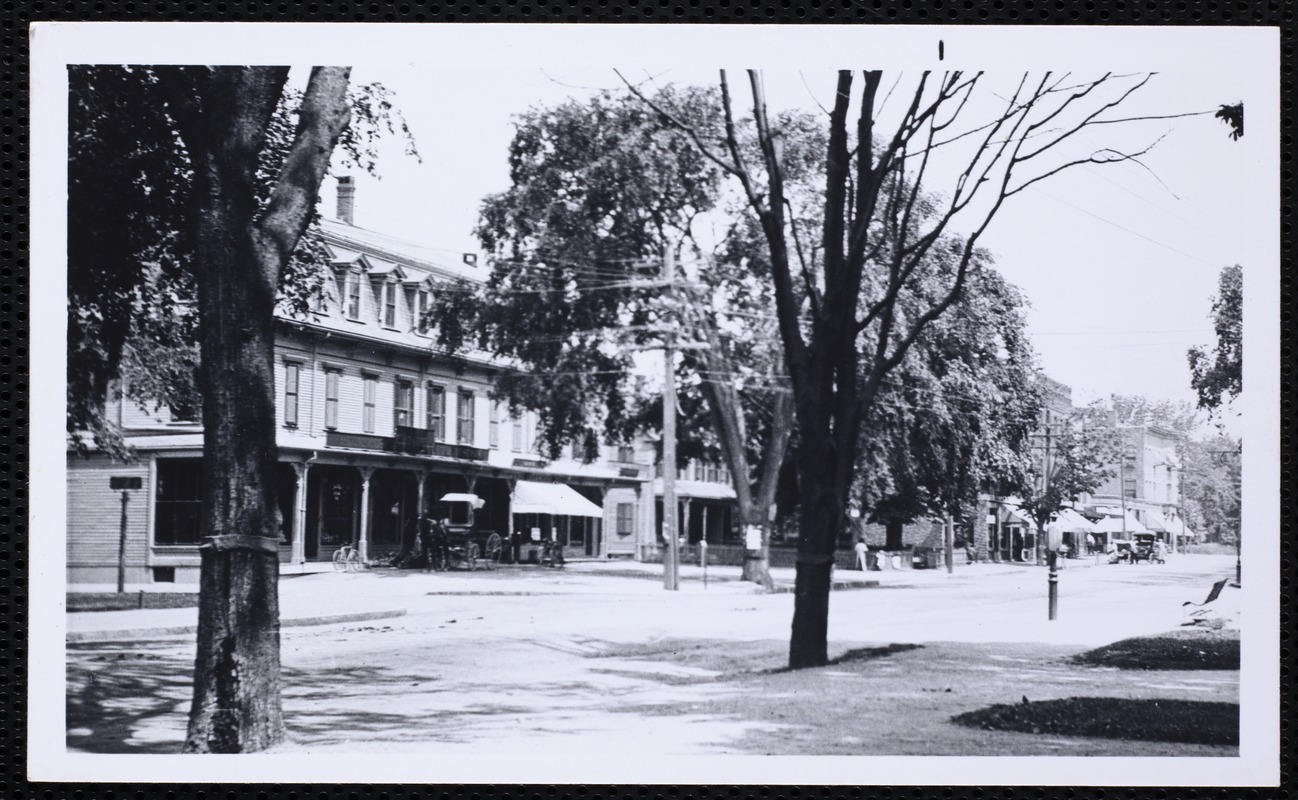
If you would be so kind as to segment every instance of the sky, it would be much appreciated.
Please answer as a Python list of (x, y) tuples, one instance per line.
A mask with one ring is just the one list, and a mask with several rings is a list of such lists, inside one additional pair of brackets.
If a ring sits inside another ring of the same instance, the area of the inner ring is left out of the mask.
[[(1037, 185), (1007, 202), (982, 241), (996, 256), (998, 269), (1023, 290), (1030, 304), (1029, 328), (1044, 371), (1073, 387), (1075, 404), (1119, 393), (1193, 403), (1185, 350), (1215, 341), (1209, 311), (1222, 266), (1244, 263), (1247, 287), (1249, 239), (1256, 235), (1255, 187), (1240, 178), (1259, 156), (1252, 137), (1231, 141), (1226, 124), (1208, 115), (1089, 130), (1078, 143), (1090, 150), (1113, 146), (1132, 148), (1160, 141), (1141, 163), (1080, 167)], [(418, 63), (354, 69), (355, 83), (381, 82), (396, 93), (396, 104), (410, 125), (423, 161), (405, 157), (396, 141), (385, 146), (377, 177), (357, 175), (356, 224), (442, 250), (450, 261), (479, 248), (472, 234), (481, 198), (509, 187), (507, 153), (517, 113), (624, 86), (611, 67), (487, 67), (461, 72), (449, 79)], [(1246, 99), (1248, 85), (1234, 76), (1212, 71), (1159, 73), (1124, 106), (1133, 114), (1157, 115), (1209, 110)], [(768, 97), (773, 107), (823, 112), (833, 88), (833, 72), (791, 69), (766, 73)], [(676, 67), (652, 71), (655, 83), (715, 84), (715, 70)], [(995, 101), (997, 81), (1016, 80), (1020, 72), (1007, 70), (988, 75), (993, 88), (976, 95), (968, 113), (989, 114)], [(324, 213), (333, 215), (335, 186), (330, 178), (322, 189)], [(952, 174), (933, 169), (932, 190), (946, 191)], [(651, 74), (627, 70), (634, 80)]]

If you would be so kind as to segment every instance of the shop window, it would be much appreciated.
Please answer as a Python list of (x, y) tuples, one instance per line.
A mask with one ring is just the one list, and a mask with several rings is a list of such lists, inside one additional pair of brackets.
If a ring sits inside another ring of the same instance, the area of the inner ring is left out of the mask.
[(284, 424), (289, 427), (296, 427), (298, 423), (299, 397), (299, 379), (300, 365), (289, 361), (285, 366), (285, 373)]
[(376, 400), (378, 379), (374, 376), (363, 376), (363, 404), (362, 429), (364, 433), (374, 433), (376, 424)]
[(617, 512), (616, 531), (618, 536), (628, 536), (634, 534), (634, 505), (631, 503), (619, 503), (617, 506)]
[(475, 397), (473, 391), (461, 390), (458, 394), (457, 423), (457, 441), (462, 444), (474, 444), (474, 430), (475, 422), (474, 413)]
[(426, 429), (430, 431), (434, 439), (440, 441), (445, 440), (445, 421), (446, 407), (444, 387), (434, 384), (428, 384), (426, 390)]
[(395, 425), (399, 427), (410, 427), (412, 422), (413, 396), (413, 383), (409, 381), (399, 380), (395, 384), (394, 417)]
[(154, 543), (158, 545), (198, 545), (200, 540), (201, 514), (201, 492), (203, 471), (201, 459), (157, 459), (156, 464), (156, 481)]
[(338, 428), (338, 413), (339, 389), (341, 373), (335, 369), (328, 369), (325, 374), (325, 415), (324, 424), (326, 428), (332, 430)]

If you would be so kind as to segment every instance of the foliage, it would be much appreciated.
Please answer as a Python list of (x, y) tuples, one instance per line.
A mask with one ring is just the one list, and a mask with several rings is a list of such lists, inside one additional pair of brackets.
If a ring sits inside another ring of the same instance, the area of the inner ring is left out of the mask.
[(1109, 401), (1117, 424), (1131, 426), (1158, 426), (1185, 436), (1192, 434), (1199, 424), (1198, 410), (1188, 402), (1167, 400), (1152, 401), (1142, 396), (1112, 395)]
[(1110, 425), (1108, 408), (1095, 404), (1075, 411), (1065, 418), (1057, 431), (1048, 431), (1050, 452), (1046, 455), (1047, 440), (1043, 439), (1036, 443), (1038, 463), (1043, 463), (1047, 469), (1040, 483), (1026, 485), (1019, 507), (1036, 522), (1039, 530), (1043, 530), (1053, 515), (1085, 494), (1094, 492), (1106, 480), (1113, 477), (1123, 449), (1122, 429)]
[(1231, 129), (1228, 135), (1233, 140), (1239, 140), (1244, 134), (1244, 106), (1242, 102), (1237, 104), (1221, 104), (1214, 116), (1226, 123)]
[(1212, 316), (1218, 342), (1211, 354), (1203, 347), (1191, 348), (1187, 354), (1191, 376), (1191, 387), (1198, 393), (1198, 407), (1215, 413), (1225, 403), (1237, 398), (1242, 390), (1242, 326), (1243, 322), (1242, 267), (1236, 265), (1223, 268), (1219, 278), (1219, 288), (1212, 305)]
[[(968, 277), (969, 288), (944, 316), (934, 321), (918, 338), (913, 349), (889, 377), (865, 416), (853, 498), (879, 522), (912, 520), (921, 516), (947, 513), (963, 517), (981, 490), (1000, 495), (1016, 493), (1028, 480), (1033, 431), (1042, 403), (1035, 376), (1034, 355), (1026, 333), (1025, 300), (995, 269), (989, 254), (981, 253)], [(910, 314), (946, 290), (953, 276), (948, 264), (923, 276), (930, 285), (907, 297), (904, 305)]]
[[(511, 188), (484, 199), (477, 234), (494, 261), (485, 287), (449, 286), (438, 292), (434, 313), (441, 342), (454, 350), (475, 344), (516, 362), (525, 369), (501, 377), (494, 388), (515, 413), (526, 407), (539, 412), (541, 445), (552, 458), (569, 442), (625, 441), (636, 428), (658, 425), (662, 413), (634, 378), (634, 349), (661, 340), (661, 327), (689, 301), (665, 298), (661, 285), (643, 285), (658, 278), (662, 254), (692, 240), (692, 223), (717, 205), (717, 171), (700, 158), (683, 138), (644, 106), (618, 94), (602, 93), (585, 102), (571, 100), (557, 107), (533, 109), (518, 116), (509, 155)], [(666, 89), (662, 101), (703, 117), (716, 100), (708, 91)], [(696, 394), (685, 391), (680, 401), (687, 415), (705, 413)], [(683, 456), (704, 451), (711, 443), (699, 439), (681, 450)], [(682, 373), (684, 387), (698, 383)]]
[(1180, 449), (1182, 510), (1186, 524), (1208, 542), (1234, 544), (1241, 531), (1241, 451), (1240, 440), (1222, 432), (1203, 439), (1190, 439)]
[[(112, 421), (104, 418), (104, 403), (111, 392), (153, 408), (174, 407), (197, 413), (199, 401), (194, 375), (197, 359), (193, 241), (187, 221), (192, 175), (188, 153), (176, 133), (174, 115), (153, 68), (121, 66), (74, 66), (69, 69), (69, 210), (68, 265), (69, 289), (68, 434), (76, 447), (85, 450), (87, 433), (96, 446), (121, 459), (130, 455)], [(384, 86), (373, 84), (349, 89), (352, 123), (340, 144), (343, 165), (375, 171), (379, 136), (395, 133), (407, 138), (407, 152), (417, 157), (409, 130)], [(328, 257), (315, 217), (280, 276), (280, 306), (285, 313), (302, 315), (320, 287)], [(259, 201), (263, 206), (297, 129), (302, 91), (286, 91), (268, 127), (258, 169)]]

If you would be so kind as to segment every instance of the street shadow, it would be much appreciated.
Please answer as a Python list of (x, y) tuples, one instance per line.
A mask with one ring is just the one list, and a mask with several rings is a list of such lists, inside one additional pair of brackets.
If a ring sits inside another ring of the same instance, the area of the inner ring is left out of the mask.
[(66, 695), (66, 745), (71, 750), (93, 753), (179, 753), (184, 738), (188, 707), (192, 691), (193, 658), (176, 651), (173, 643), (139, 642), (126, 647), (119, 643), (72, 645), (67, 652)]

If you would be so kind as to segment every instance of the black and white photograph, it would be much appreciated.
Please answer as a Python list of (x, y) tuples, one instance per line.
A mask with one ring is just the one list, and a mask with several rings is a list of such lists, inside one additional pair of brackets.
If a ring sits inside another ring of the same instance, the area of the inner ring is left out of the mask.
[(32, 446), (29, 777), (40, 780), (470, 782), (949, 783), (1263, 785), (1279, 781), (1279, 32), (1265, 28), (58, 24), (36, 25), (32, 39)]

